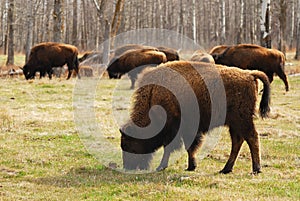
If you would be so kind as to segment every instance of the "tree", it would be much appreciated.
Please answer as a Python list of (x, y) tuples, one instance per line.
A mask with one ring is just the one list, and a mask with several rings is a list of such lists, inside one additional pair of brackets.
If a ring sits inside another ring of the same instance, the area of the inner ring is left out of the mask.
[(72, 34), (72, 44), (76, 46), (78, 46), (78, 33), (77, 29), (78, 21), (78, 2), (79, 1), (75, 0), (73, 2), (73, 19)]
[(225, 6), (225, 0), (223, 0), (220, 2), (221, 6), (220, 4), (221, 16), (220, 20), (221, 22), (221, 35), (220, 33), (221, 39), (221, 44), (224, 44), (226, 40), (226, 21)]
[(53, 41), (56, 42), (61, 42), (61, 33), (63, 28), (62, 25), (62, 6), (63, 0), (55, 0), (54, 3), (53, 20), (54, 20), (53, 25)]
[(25, 60), (27, 63), (29, 56), (33, 40), (33, 12), (32, 3), (34, 2), (30, 1), (29, 1), (27, 5), (28, 5), (28, 9), (27, 24), (28, 22), (27, 27), (28, 25), (27, 34), (27, 38), (25, 46)]
[[(297, 43), (295, 59), (300, 60), (300, 12), (298, 12), (297, 17)], [(300, 0), (298, 0), (298, 8), (300, 8)]]
[(9, 3), (8, 8), (8, 22), (7, 20), (8, 28), (8, 55), (6, 65), (14, 65), (14, 25), (13, 27), (14, 21), (14, 0), (9, 0), (8, 3)]
[(262, 4), (261, 21), (261, 46), (269, 48), (271, 48), (271, 39), (269, 31), (270, 29), (270, 0), (262, 0)]
[(280, 10), (279, 19), (280, 23), (280, 27), (279, 42), (278, 49), (282, 51), (285, 55), (286, 51), (286, 30), (287, 24), (286, 26), (287, 9), (287, 4), (286, 0), (280, 0), (279, 4)]
[(111, 26), (111, 31), (110, 36), (112, 40), (111, 43), (112, 48), (114, 46), (114, 42), (113, 39), (117, 34), (119, 27), (121, 23), (122, 17), (122, 13), (124, 6), (125, 0), (117, 0), (117, 3), (115, 9), (113, 20)]

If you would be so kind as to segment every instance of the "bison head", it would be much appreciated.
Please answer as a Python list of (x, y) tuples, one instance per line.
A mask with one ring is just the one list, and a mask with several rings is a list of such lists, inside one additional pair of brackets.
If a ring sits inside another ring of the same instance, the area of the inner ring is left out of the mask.
[(123, 161), (123, 165), (124, 169), (129, 170), (145, 170), (149, 169), (151, 158), (152, 160), (153, 151), (149, 151), (146, 143), (145, 140), (134, 138), (126, 134), (123, 130), (126, 130), (124, 129), (120, 129), (121, 135), (122, 133), (121, 140), (121, 144)]
[(26, 65), (22, 68), (21, 68), (23, 71), (23, 73), (26, 79), (28, 80), (29, 79), (33, 79), (34, 77), (34, 73), (30, 71), (30, 68)]
[(123, 74), (116, 72), (108, 71), (109, 77), (111, 79), (120, 79)]

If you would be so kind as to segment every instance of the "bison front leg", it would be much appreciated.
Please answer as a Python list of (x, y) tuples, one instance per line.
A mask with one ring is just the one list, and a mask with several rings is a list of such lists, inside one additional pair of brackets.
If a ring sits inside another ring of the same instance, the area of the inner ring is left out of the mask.
[(69, 80), (72, 74), (73, 70), (69, 69), (68, 72), (67, 80)]
[(276, 72), (276, 73), (283, 82), (284, 82), (285, 86), (285, 90), (288, 91), (289, 91), (289, 85), (287, 79), (287, 77), (285, 73), (281, 68), (280, 71)]
[(128, 77), (129, 77), (131, 81), (131, 85), (130, 89), (134, 89), (135, 83), (137, 79), (137, 71), (135, 70), (133, 70), (128, 73)]

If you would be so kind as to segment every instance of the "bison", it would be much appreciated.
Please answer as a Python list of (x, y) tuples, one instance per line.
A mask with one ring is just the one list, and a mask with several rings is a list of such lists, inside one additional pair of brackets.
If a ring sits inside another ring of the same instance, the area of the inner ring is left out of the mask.
[[(259, 109), (261, 117), (267, 117), (270, 110), (269, 106), (270, 98), (270, 84), (266, 75), (260, 71), (250, 71), (237, 68), (227, 68), (222, 66), (200, 62), (174, 61), (159, 66), (143, 73), (139, 82), (140, 87), (134, 93), (134, 100), (132, 109), (130, 115), (130, 120), (120, 128), (121, 136), (121, 146), (123, 157), (123, 165), (126, 170), (134, 170), (136, 169), (145, 170), (149, 169), (150, 162), (155, 151), (163, 146), (164, 152), (161, 162), (156, 170), (162, 170), (167, 167), (170, 154), (175, 150), (181, 146), (181, 139), (188, 154), (188, 166), (187, 170), (192, 171), (196, 168), (195, 154), (197, 150), (201, 145), (204, 134), (213, 128), (225, 125), (229, 127), (232, 144), (231, 152), (228, 160), (225, 166), (220, 172), (225, 174), (231, 172), (242, 144), (245, 140), (248, 144), (250, 149), (252, 160), (252, 169), (254, 173), (261, 173), (259, 139), (253, 120), (256, 106), (257, 94), (257, 80), (262, 80), (264, 89), (260, 103)], [(221, 88), (217, 83), (219, 78), (224, 87), (223, 94)], [(199, 114), (199, 118), (196, 121), (194, 113)], [(189, 85), (192, 89), (192, 93), (188, 93)], [(196, 100), (196, 106), (192, 101), (194, 97)], [(223, 95), (225, 100), (221, 101)], [(171, 90), (165, 86), (170, 86)]]
[(210, 55), (215, 54), (220, 54), (224, 52), (229, 46), (230, 45), (220, 45), (213, 47), (210, 51), (209, 53)]
[(46, 71), (48, 73), (50, 80), (52, 77), (52, 67), (61, 67), (66, 64), (67, 64), (69, 72), (67, 79), (69, 79), (72, 73), (73, 69), (75, 70), (78, 75), (78, 78), (80, 78), (78, 71), (79, 62), (78, 61), (78, 51), (76, 47), (68, 44), (59, 43), (51, 42), (44, 42), (46, 43), (41, 43), (33, 47), (31, 50), (28, 61), (22, 69), (26, 79), (32, 79), (35, 77), (35, 73), (39, 70), (41, 76), (45, 75)]
[(113, 79), (118, 79), (123, 75), (128, 72), (128, 75), (131, 80), (131, 89), (133, 89), (137, 78), (138, 73), (140, 73), (145, 67), (150, 66), (155, 66), (161, 63), (163, 63), (167, 61), (166, 56), (164, 53), (158, 51), (146, 49), (136, 49), (132, 50), (127, 51), (119, 57), (114, 57), (110, 62), (107, 69), (109, 76), (110, 79), (115, 78)]
[(80, 63), (84, 62), (88, 62), (87, 61), (92, 64), (98, 64), (102, 63), (102, 59), (103, 55), (102, 52), (98, 51), (92, 51), (88, 52), (85, 52), (83, 55), (83, 56), (78, 59)]
[(238, 67), (244, 69), (255, 70), (259, 70), (264, 72), (268, 76), (270, 83), (273, 81), (273, 77), (274, 73), (278, 75), (283, 82), (284, 82), (286, 91), (289, 91), (289, 86), (285, 72), (284, 73), (285, 58), (284, 54), (280, 51), (275, 49), (268, 49), (257, 45), (247, 44), (241, 44), (234, 46), (229, 46), (225, 48), (226, 46), (219, 48), (214, 48), (210, 53), (213, 57), (216, 63), (225, 65)]
[(211, 55), (200, 50), (198, 50), (194, 52), (190, 60), (191, 61), (205, 62), (208, 63), (215, 64), (215, 62), (212, 56)]
[(156, 48), (158, 49), (158, 50), (164, 53), (165, 53), (166, 57), (167, 57), (167, 61), (172, 61), (179, 60), (179, 55), (177, 51), (171, 48), (167, 47), (160, 46)]
[(121, 46), (116, 49), (113, 51), (114, 55), (114, 57), (118, 57), (122, 56), (125, 52), (132, 50), (136, 50), (141, 49), (151, 50), (158, 51), (158, 49), (154, 47), (150, 46), (148, 46), (137, 44), (127, 44), (122, 46)]

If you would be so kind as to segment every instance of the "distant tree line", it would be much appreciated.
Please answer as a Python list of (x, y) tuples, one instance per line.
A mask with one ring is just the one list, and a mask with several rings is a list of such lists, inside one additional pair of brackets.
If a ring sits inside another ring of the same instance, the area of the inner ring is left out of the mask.
[[(128, 31), (143, 28), (160, 28), (175, 31), (192, 39), (206, 49), (221, 44), (232, 44), (247, 43), (262, 44), (262, 39), (267, 36), (271, 46), (284, 52), (288, 49), (298, 49), (296, 57), (300, 59), (299, 51), (300, 45), (300, 0), (203, 0), (199, 1), (193, 0), (90, 0), (34, 0), (30, 1), (24, 0), (0, 0), (0, 53), (9, 55), (10, 63), (13, 63), (13, 52), (27, 53), (33, 45), (45, 41), (54, 41), (72, 44), (78, 47), (80, 51), (92, 50), (97, 49), (106, 37), (113, 36)], [(269, 22), (267, 35), (262, 35), (263, 13), (262, 4), (268, 2), (268, 18)], [(109, 28), (108, 36), (104, 36)]]

